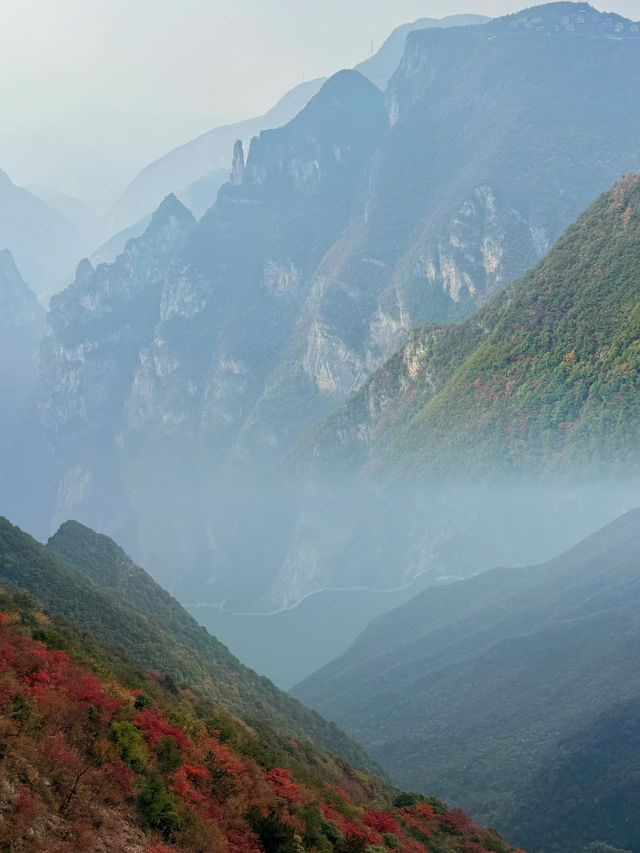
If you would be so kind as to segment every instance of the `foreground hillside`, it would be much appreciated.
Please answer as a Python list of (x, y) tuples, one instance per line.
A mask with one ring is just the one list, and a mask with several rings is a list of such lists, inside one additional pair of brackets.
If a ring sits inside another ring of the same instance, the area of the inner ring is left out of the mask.
[(375, 769), (363, 750), (336, 728), (242, 664), (215, 638), (210, 635), (111, 540), (77, 524), (66, 523), (45, 548), (4, 519), (0, 519), (0, 583), (15, 585), (33, 596), (50, 614), (71, 620), (100, 643), (121, 648), (146, 669), (158, 670), (174, 684), (185, 683), (228, 711), (302, 740), (309, 740), (366, 770)]
[(475, 816), (494, 824), (533, 851), (580, 853), (589, 842), (603, 840), (635, 851), (640, 844), (637, 810), (639, 745), (636, 714), (640, 697), (640, 509), (622, 517), (565, 554), (542, 566), (493, 570), (466, 581), (423, 592), (411, 602), (373, 622), (346, 654), (296, 688), (295, 694), (360, 739), (399, 785), (434, 792), (469, 809)]
[[(276, 733), (264, 722), (251, 722), (231, 714), (197, 685), (173, 678), (170, 670), (147, 670), (148, 651), (136, 643), (135, 626), (111, 637), (125, 650), (103, 645), (100, 622), (88, 624), (81, 575), (76, 577), (77, 589), (63, 586), (66, 577), (13, 530), (4, 530), (0, 566), (1, 576), (13, 578), (13, 594), (0, 588), (0, 848), (9, 851), (151, 851), (161, 853), (176, 850), (210, 853), (376, 853), (387, 850), (415, 853), (438, 850), (448, 853), (512, 853), (513, 849), (494, 832), (479, 829), (460, 811), (448, 809), (441, 801), (403, 794), (292, 734)], [(40, 611), (15, 584), (32, 585), (34, 573), (39, 577), (39, 596), (58, 603), (63, 591), (80, 627)], [(111, 546), (104, 537), (85, 537), (81, 559), (99, 575)], [(140, 581), (135, 567), (120, 559), (122, 586), (131, 595)], [(106, 609), (114, 621), (114, 598), (95, 589), (95, 610)], [(166, 601), (162, 619), (180, 621), (180, 613)], [(104, 580), (110, 591), (117, 587), (113, 573)], [(158, 592), (148, 580), (147, 593), (158, 602)], [(241, 691), (242, 673), (235, 673)]]
[(167, 851), (171, 849), (212, 853), (303, 853), (307, 851), (337, 851), (396, 850), (412, 853), (436, 848), (446, 851), (513, 851), (496, 834), (478, 829), (461, 812), (448, 810), (439, 801), (401, 795), (294, 740), (286, 741), (259, 732), (153, 673), (146, 674), (117, 658), (115, 672), (112, 658), (87, 638), (39, 613), (24, 596), (12, 597), (0, 591), (0, 843), (2, 849), (64, 851), (89, 850)]

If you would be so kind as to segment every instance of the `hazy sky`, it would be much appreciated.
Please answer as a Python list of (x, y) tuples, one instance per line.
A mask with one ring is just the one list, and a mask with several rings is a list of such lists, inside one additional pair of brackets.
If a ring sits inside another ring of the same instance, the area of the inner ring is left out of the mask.
[[(524, 0), (0, 0), (0, 105), (5, 118), (14, 114), (16, 121), (76, 108), (107, 108), (156, 112), (208, 114), (214, 116), (244, 116), (267, 108), (275, 98), (303, 76), (321, 76), (367, 57), (372, 40), (377, 47), (395, 25), (423, 16), (437, 16), (468, 11), (495, 15), (531, 5)], [(617, 0), (598, 5), (640, 18), (640, 0)]]
[[(438, 17), (463, 11), (499, 15), (531, 4), (525, 0), (0, 0), (0, 168), (13, 167), (22, 183), (38, 163), (50, 140), (54, 151), (71, 144), (93, 146), (93, 158), (108, 159), (111, 144), (131, 160), (126, 168), (135, 169), (135, 160), (144, 160), (218, 122), (261, 113), (305, 74), (308, 80), (354, 64), (369, 55), (371, 42), (377, 47), (395, 26), (422, 16)], [(640, 19), (640, 0), (601, 1), (598, 5)], [(41, 133), (39, 142), (32, 139), (34, 128)]]

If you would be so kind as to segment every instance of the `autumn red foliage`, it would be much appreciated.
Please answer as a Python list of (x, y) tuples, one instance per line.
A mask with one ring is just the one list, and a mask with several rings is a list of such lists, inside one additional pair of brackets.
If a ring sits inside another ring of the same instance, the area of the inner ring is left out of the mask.
[[(190, 693), (168, 692), (160, 675), (135, 688), (123, 687), (116, 678), (99, 675), (76, 662), (74, 655), (52, 648), (34, 638), (16, 614), (1, 611), (0, 626), (0, 788), (11, 793), (0, 803), (0, 849), (47, 850), (57, 853), (86, 849), (126, 849), (159, 853), (204, 850), (214, 853), (258, 853), (317, 849), (314, 841), (304, 842), (320, 829), (325, 833), (322, 849), (363, 849), (370, 845), (407, 853), (426, 853), (428, 840), (442, 833), (452, 853), (488, 853), (489, 837), (458, 810), (437, 812), (431, 804), (418, 798), (413, 806), (392, 808), (393, 791), (337, 762), (333, 765), (318, 758), (318, 770), (299, 761), (309, 747), (285, 740), (266, 749), (261, 735), (239, 721), (224, 717), (225, 734), (196, 712), (200, 702)], [(507, 844), (499, 853), (514, 853)], [(377, 808), (370, 804), (373, 791)]]

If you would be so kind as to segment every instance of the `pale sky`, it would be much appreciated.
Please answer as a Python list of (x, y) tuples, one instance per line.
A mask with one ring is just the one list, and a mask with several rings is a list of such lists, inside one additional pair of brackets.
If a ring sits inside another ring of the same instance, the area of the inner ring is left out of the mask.
[[(115, 133), (118, 145), (131, 133), (130, 159), (145, 159), (224, 120), (233, 120), (261, 113), (305, 75), (309, 80), (355, 64), (369, 55), (371, 42), (377, 48), (396, 25), (425, 16), (437, 17), (462, 12), (502, 15), (531, 4), (526, 0), (0, 0), (0, 168), (6, 168), (15, 153), (5, 142), (10, 137), (23, 146), (25, 165), (18, 159), (13, 167), (22, 183), (41, 153), (29, 154), (34, 129), (43, 134), (41, 147), (50, 139), (54, 148), (84, 135), (94, 148)], [(640, 19), (640, 0), (601, 0), (596, 6)]]
[[(0, 0), (0, 105), (4, 114), (31, 110), (36, 115), (99, 104), (106, 108), (160, 112), (244, 116), (263, 110), (305, 73), (309, 77), (326, 75), (342, 67), (351, 66), (367, 56), (372, 40), (377, 47), (395, 26), (422, 16), (438, 17), (459, 12), (502, 14), (530, 5), (526, 0)], [(598, 6), (640, 18), (640, 0), (618, 0)]]

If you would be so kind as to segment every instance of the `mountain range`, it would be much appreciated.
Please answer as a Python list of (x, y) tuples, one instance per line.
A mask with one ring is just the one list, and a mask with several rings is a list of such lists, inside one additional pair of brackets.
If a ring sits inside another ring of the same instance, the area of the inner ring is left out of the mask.
[[(286, 572), (306, 563), (318, 575), (320, 587), (359, 585), (365, 577), (375, 586), (393, 580), (396, 586), (426, 573), (434, 580), (459, 577), (502, 563), (526, 563), (547, 559), (638, 502), (638, 297), (636, 271), (640, 262), (640, 178), (630, 175), (601, 197), (558, 242), (541, 263), (464, 323), (446, 327), (427, 326), (413, 331), (403, 349), (378, 370), (348, 402), (302, 440), (293, 453), (291, 468), (307, 471), (306, 496), (299, 491)], [(296, 577), (284, 574), (280, 587), (291, 590)]]
[(71, 221), (46, 204), (39, 198), (24, 188), (14, 184), (6, 173), (0, 169), (0, 250), (10, 250), (22, 277), (39, 297), (44, 297), (57, 288), (60, 282), (81, 256), (84, 246), (79, 232)]
[[(174, 198), (163, 202), (147, 230), (114, 264), (93, 271), (83, 263), (75, 283), (52, 303), (42, 360), (40, 387), (21, 440), (42, 501), (8, 505), (17, 519), (43, 535), (71, 514), (121, 538), (139, 559), (154, 566), (174, 589), (211, 590), (210, 602), (244, 595), (234, 566), (242, 563), (253, 602), (291, 603), (325, 584), (334, 569), (316, 555), (313, 524), (290, 535), (291, 499), (282, 495), (286, 519), (274, 518), (268, 471), (314, 423), (346, 397), (395, 350), (415, 323), (449, 321), (469, 314), (540, 257), (576, 214), (619, 174), (638, 167), (638, 115), (625, 106), (629, 84), (640, 71), (633, 24), (574, 4), (553, 4), (537, 8), (535, 27), (526, 14), (477, 26), (412, 32), (385, 99), (359, 72), (342, 72), (328, 81), (298, 116), (282, 128), (263, 132), (247, 153), (237, 146), (232, 180), (198, 224)], [(238, 534), (248, 523), (258, 525), (254, 535)], [(259, 559), (252, 545), (261, 540)]]
[(637, 821), (630, 819), (639, 792), (637, 768), (640, 759), (637, 712), (640, 689), (637, 663), (640, 634), (638, 607), (640, 592), (640, 510), (634, 510), (547, 564), (528, 568), (495, 569), (468, 580), (424, 591), (410, 602), (374, 621), (345, 654), (302, 683), (293, 693), (361, 740), (397, 783), (413, 789), (434, 791), (506, 832), (530, 851), (580, 853), (591, 842), (600, 840), (633, 851), (640, 843)]

